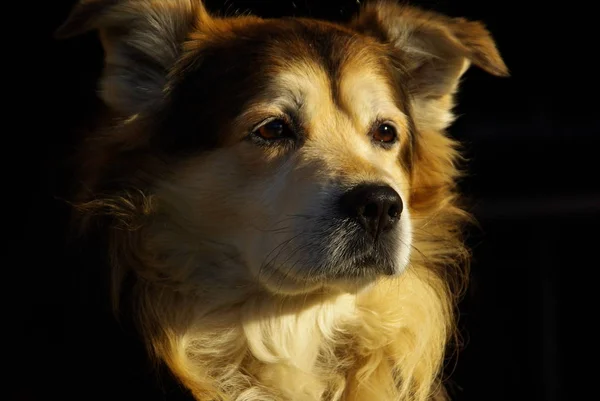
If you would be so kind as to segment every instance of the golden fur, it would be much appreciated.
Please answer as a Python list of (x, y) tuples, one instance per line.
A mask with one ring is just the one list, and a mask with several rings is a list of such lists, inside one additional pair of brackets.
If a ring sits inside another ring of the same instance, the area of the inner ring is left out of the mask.
[[(508, 74), (488, 32), (478, 23), (455, 19), (390, 2), (369, 3), (347, 27), (309, 19), (281, 22), (253, 17), (219, 18), (209, 15), (200, 2), (191, 0), (82, 0), (60, 32), (64, 36), (98, 28), (107, 56), (100, 94), (116, 116), (108, 129), (88, 141), (81, 170), (82, 183), (76, 204), (82, 226), (89, 231), (91, 218), (100, 217), (108, 237), (116, 308), (124, 290), (132, 295), (134, 315), (148, 348), (200, 400), (387, 401), (421, 401), (444, 396), (441, 372), (448, 341), (454, 334), (454, 305), (464, 285), (468, 255), (459, 235), (469, 216), (460, 207), (455, 185), (460, 159), (457, 143), (443, 133), (452, 120), (453, 97), (461, 76), (472, 63), (495, 75)], [(316, 258), (336, 258), (336, 250), (301, 238), (321, 222), (309, 216), (325, 213), (318, 207), (341, 190), (363, 182), (384, 182), (399, 193), (404, 204), (394, 274), (330, 280), (309, 265)], [(255, 123), (293, 108), (307, 138), (299, 148), (259, 147), (241, 138)], [(384, 117), (400, 132), (399, 141), (390, 151), (374, 146), (366, 135), (373, 120)], [(170, 133), (198, 123), (204, 137), (190, 139), (198, 151), (166, 150), (184, 140), (153, 133), (163, 119)], [(203, 72), (196, 84), (203, 95), (198, 107), (172, 106), (196, 69)], [(243, 74), (227, 75), (235, 63), (255, 65), (256, 79), (243, 80)], [(324, 57), (304, 35), (311, 34), (330, 42)], [(136, 277), (132, 289), (123, 285), (125, 277)]]

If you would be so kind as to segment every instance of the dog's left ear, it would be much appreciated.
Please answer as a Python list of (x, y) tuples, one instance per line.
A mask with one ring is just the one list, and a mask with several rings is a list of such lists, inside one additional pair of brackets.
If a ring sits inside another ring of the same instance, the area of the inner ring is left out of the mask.
[(389, 0), (379, 1), (367, 4), (350, 24), (354, 30), (373, 37), (393, 47), (395, 58), (406, 73), (406, 84), (415, 101), (416, 123), (422, 125), (428, 125), (435, 129), (444, 129), (451, 121), (452, 96), (457, 88), (460, 78), (472, 63), (495, 76), (509, 76), (508, 70), (502, 59), (490, 34), (482, 23), (469, 21), (462, 18), (452, 18), (436, 13), (405, 5), (401, 5)]
[(200, 28), (209, 24), (211, 19), (200, 0), (80, 0), (71, 13), (67, 20), (56, 32), (56, 38), (66, 38), (94, 30), (98, 31), (105, 53), (105, 66), (100, 85), (100, 95), (107, 105), (116, 111), (126, 116), (150, 110), (161, 105), (169, 72), (180, 56), (188, 33), (194, 28)]

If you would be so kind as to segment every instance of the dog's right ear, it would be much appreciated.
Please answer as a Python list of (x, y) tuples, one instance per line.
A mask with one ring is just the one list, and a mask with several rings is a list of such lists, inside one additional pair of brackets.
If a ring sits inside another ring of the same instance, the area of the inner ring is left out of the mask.
[(107, 105), (123, 115), (132, 115), (150, 110), (160, 105), (164, 97), (164, 91), (168, 73), (181, 54), (183, 42), (193, 28), (209, 22), (210, 18), (200, 0), (81, 0), (75, 7), (66, 21), (55, 33), (56, 38), (66, 38), (97, 29), (105, 52), (105, 66), (100, 85), (100, 95)]
[(454, 120), (452, 110), (461, 77), (472, 64), (495, 76), (508, 76), (509, 72), (490, 33), (481, 22), (449, 17), (438, 13), (403, 4), (395, 0), (377, 0), (366, 3), (350, 24), (352, 28), (390, 46), (401, 70), (405, 71), (405, 84), (414, 101), (415, 126), (424, 129), (443, 130)]

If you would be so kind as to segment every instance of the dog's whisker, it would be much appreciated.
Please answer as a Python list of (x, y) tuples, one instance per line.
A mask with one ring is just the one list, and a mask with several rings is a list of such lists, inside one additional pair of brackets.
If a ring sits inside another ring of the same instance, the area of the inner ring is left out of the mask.
[[(283, 283), (283, 279), (284, 280), (289, 277), (291, 272), (297, 265), (297, 264), (301, 261), (297, 260), (295, 262), (288, 267), (287, 271), (278, 270), (283, 274), (280, 278), (279, 286), (280, 290)], [(308, 248), (310, 248), (311, 244), (305, 244), (300, 246), (299, 246), (295, 249), (289, 254), (287, 259), (282, 262), (281, 265), (285, 265), (300, 251), (302, 251)]]
[[(299, 233), (286, 240), (285, 240), (280, 243), (275, 247), (266, 255), (265, 260), (261, 264), (259, 270), (258, 277), (260, 278), (262, 272), (267, 265), (273, 264), (276, 259), (291, 242), (302, 235), (302, 233)], [(269, 259), (276, 250), (278, 252), (270, 259)]]

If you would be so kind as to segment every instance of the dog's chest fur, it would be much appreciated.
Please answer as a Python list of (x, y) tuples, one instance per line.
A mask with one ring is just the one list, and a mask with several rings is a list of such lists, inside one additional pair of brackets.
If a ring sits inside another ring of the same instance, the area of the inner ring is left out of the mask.
[[(427, 308), (440, 307), (429, 301), (419, 306), (414, 303), (419, 294), (429, 290), (408, 275), (396, 282), (394, 298), (389, 297), (392, 286), (383, 282), (366, 291), (367, 296), (344, 294), (333, 296), (319, 295), (275, 300), (271, 297), (255, 297), (230, 313), (219, 312), (203, 315), (195, 327), (193, 323), (183, 336), (166, 339), (169, 344), (163, 356), (174, 370), (190, 380), (188, 384), (197, 398), (209, 400), (216, 396), (238, 401), (248, 400), (291, 400), (295, 401), (364, 400), (368, 399), (395, 400), (404, 391), (417, 383), (401, 383), (405, 372), (397, 370), (402, 358), (415, 358), (418, 354), (427, 361), (431, 356), (426, 354), (431, 347), (431, 342), (443, 341), (444, 333), (432, 333), (429, 328), (421, 333), (413, 332), (414, 321), (422, 318), (424, 327), (429, 325)], [(417, 353), (406, 353), (408, 347), (417, 347)], [(409, 309), (420, 312), (414, 315), (401, 313)], [(386, 296), (392, 302), (381, 302)], [(422, 370), (438, 367), (422, 366)]]

